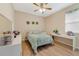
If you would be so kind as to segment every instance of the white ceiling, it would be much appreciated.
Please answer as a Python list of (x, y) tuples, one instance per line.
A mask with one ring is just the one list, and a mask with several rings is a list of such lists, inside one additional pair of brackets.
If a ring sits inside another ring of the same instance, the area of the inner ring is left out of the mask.
[(56, 11), (60, 11), (60, 10), (69, 6), (73, 4), (70, 3), (50, 3), (48, 4), (50, 8), (51, 6), (52, 10), (53, 11), (46, 11), (43, 15), (40, 11), (34, 12), (35, 8), (36, 9), (38, 8), (31, 3), (14, 3), (13, 5), (15, 10), (21, 11), (24, 12), (30, 13), (34, 15), (46, 17), (44, 16), (48, 16), (52, 14), (58, 12)]

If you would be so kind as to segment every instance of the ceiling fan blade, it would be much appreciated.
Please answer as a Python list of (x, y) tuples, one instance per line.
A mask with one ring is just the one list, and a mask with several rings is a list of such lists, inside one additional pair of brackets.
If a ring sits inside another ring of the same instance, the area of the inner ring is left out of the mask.
[(34, 5), (39, 6), (38, 4), (34, 3), (33, 2)]
[(52, 10), (52, 8), (44, 8), (48, 10)]
[(37, 9), (35, 10), (33, 11), (35, 12), (39, 10)]
[(48, 3), (45, 3), (46, 6)]
[(43, 3), (40, 3), (40, 7), (43, 7)]

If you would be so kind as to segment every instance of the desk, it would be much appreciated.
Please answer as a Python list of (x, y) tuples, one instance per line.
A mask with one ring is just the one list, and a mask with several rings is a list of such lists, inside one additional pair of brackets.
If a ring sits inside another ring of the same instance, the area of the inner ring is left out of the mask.
[(51, 33), (52, 36), (55, 36), (63, 38), (70, 39), (73, 41), (73, 46), (72, 44), (73, 50), (73, 52), (76, 48), (76, 40), (77, 40), (76, 36), (69, 36), (65, 34), (59, 34)]

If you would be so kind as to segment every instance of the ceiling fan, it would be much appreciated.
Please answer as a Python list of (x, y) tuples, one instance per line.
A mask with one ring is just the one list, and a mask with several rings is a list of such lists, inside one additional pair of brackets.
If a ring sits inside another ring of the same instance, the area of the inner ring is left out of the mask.
[(48, 7), (48, 3), (34, 3), (32, 4), (40, 8), (37, 9), (33, 11), (35, 12), (39, 11), (43, 14), (46, 10), (52, 10), (52, 8)]

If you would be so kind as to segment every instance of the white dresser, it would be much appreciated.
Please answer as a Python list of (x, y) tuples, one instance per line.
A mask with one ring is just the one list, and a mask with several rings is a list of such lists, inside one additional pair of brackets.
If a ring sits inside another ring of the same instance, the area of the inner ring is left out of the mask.
[(21, 54), (21, 35), (17, 35), (17, 37), (16, 38), (12, 38), (12, 44), (3, 46), (0, 46), (0, 56), (20, 56)]
[(53, 36), (64, 38), (72, 40), (72, 42), (73, 52), (76, 48), (77, 40), (77, 37), (75, 36), (69, 36), (65, 34), (59, 34), (51, 33), (52, 37)]

